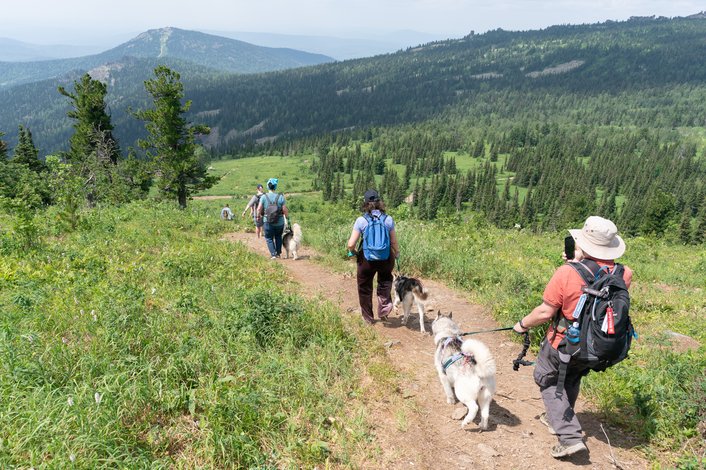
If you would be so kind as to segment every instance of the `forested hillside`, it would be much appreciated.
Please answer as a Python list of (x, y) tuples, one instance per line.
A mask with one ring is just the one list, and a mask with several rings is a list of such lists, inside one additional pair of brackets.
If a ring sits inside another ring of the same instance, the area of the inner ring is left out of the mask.
[[(518, 120), (558, 121), (575, 124), (657, 127), (702, 126), (706, 121), (706, 110), (701, 104), (706, 97), (706, 65), (702, 59), (706, 52), (706, 18), (646, 19), (576, 26), (558, 26), (539, 31), (513, 32), (498, 30), (454, 40), (437, 42), (393, 54), (265, 74), (226, 77), (204, 70), (195, 76), (193, 66), (180, 70), (195, 102), (191, 113), (201, 114), (214, 131), (207, 145), (232, 152), (245, 142), (304, 135), (350, 128), (418, 122), (432, 118), (469, 120), (482, 125), (510, 125)], [(62, 126), (62, 114), (50, 112), (62, 98), (52, 93), (56, 82), (47, 81), (0, 92), (0, 127), (12, 143), (19, 121), (33, 128), (39, 145), (47, 154), (63, 146), (63, 139), (56, 128)], [(131, 118), (126, 111), (146, 74), (127, 63), (101, 69), (100, 78), (109, 82), (109, 102), (117, 129), (123, 128)], [(132, 144), (137, 136), (129, 130), (117, 132), (126, 147)], [(141, 43), (139, 47), (154, 47), (154, 42)]]

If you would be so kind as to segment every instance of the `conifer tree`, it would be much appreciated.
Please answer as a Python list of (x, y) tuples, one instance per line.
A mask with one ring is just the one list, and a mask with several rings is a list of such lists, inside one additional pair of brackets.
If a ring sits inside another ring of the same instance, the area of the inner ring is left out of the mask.
[(685, 207), (682, 215), (679, 227), (679, 233), (678, 233), (680, 241), (684, 244), (690, 244), (692, 235), (691, 220), (691, 210), (687, 207)]
[(105, 99), (107, 92), (107, 85), (97, 80), (92, 79), (87, 72), (79, 82), (74, 81), (74, 93), (70, 93), (62, 86), (58, 86), (59, 93), (69, 98), (72, 102), (73, 109), (66, 114), (74, 120), (74, 133), (70, 139), (70, 149), (67, 155), (69, 162), (85, 162), (96, 149), (98, 140), (97, 135), (102, 133), (100, 140), (111, 142), (110, 148), (111, 152), (107, 157), (111, 163), (116, 164), (120, 155), (119, 147), (112, 134), (113, 128), (110, 117), (106, 111)]
[(31, 131), (20, 124), (19, 131), (18, 143), (14, 150), (13, 163), (24, 165), (28, 168), (36, 173), (38, 173), (45, 169), (43, 162), (38, 159), (38, 150), (35, 146), (32, 137)]
[(149, 135), (147, 139), (139, 141), (140, 147), (147, 150), (154, 162), (158, 173), (159, 188), (163, 193), (176, 195), (180, 207), (185, 208), (190, 194), (195, 191), (209, 188), (217, 181), (216, 177), (207, 174), (206, 163), (197, 155), (195, 139), (197, 134), (208, 134), (211, 129), (202, 125), (192, 125), (183, 117), (191, 105), (191, 101), (182, 102), (184, 95), (180, 74), (163, 65), (154, 68), (155, 78), (143, 82), (147, 91), (152, 97), (154, 108), (137, 112), (135, 116), (144, 121)]
[(702, 244), (706, 239), (706, 200), (702, 203), (697, 219), (696, 226), (691, 238), (691, 242), (694, 244)]
[(0, 164), (4, 163), (6, 161), (7, 157), (7, 143), (1, 138), (5, 135), (4, 134), (3, 132), (0, 132)]

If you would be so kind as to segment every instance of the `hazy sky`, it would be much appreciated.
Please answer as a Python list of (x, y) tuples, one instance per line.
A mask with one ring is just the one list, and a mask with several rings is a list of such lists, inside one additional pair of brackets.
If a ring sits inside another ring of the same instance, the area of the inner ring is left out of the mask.
[(125, 39), (145, 30), (168, 26), (205, 31), (243, 31), (355, 37), (401, 30), (412, 30), (434, 34), (441, 38), (460, 37), (472, 30), (482, 32), (500, 27), (511, 30), (534, 29), (562, 23), (590, 23), (607, 20), (622, 20), (634, 15), (685, 16), (706, 9), (706, 1), (684, 0), (247, 0), (25, 0), (21, 1), (4, 1), (0, 11), (0, 36), (43, 44), (105, 43)]

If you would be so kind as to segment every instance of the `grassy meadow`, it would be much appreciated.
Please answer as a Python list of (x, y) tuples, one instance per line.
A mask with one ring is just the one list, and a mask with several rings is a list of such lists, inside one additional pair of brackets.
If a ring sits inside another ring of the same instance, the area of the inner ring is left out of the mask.
[[(629, 248), (621, 261), (636, 272), (631, 290), (633, 320), (639, 335), (629, 359), (605, 372), (590, 374), (584, 384), (582, 396), (588, 397), (607, 422), (621, 427), (641, 440), (644, 453), (655, 461), (687, 468), (697, 468), (705, 452), (706, 388), (706, 252), (665, 240), (640, 237), (625, 240)], [(536, 234), (526, 231), (496, 229), (475, 213), (451, 214), (432, 222), (422, 222), (411, 217), (410, 208), (404, 205), (391, 212), (396, 221), (401, 250), (400, 267), (406, 273), (442, 280), (462, 291), (473, 301), (486, 306), (501, 325), (510, 325), (541, 302), (543, 288), (553, 272), (562, 262), (563, 234)], [(291, 218), (303, 225), (305, 242), (323, 254), (322, 261), (335, 270), (350, 270), (344, 248), (356, 214), (347, 204), (322, 203), (320, 193), (294, 194), (288, 200)], [(239, 169), (250, 159), (218, 162), (234, 174), (244, 174)], [(313, 176), (301, 165), (305, 173), (296, 175), (297, 184)], [(535, 346), (540, 342), (544, 328), (532, 333)], [(285, 186), (289, 179), (269, 171)], [(244, 229), (249, 226), (247, 222), (236, 222)], [(462, 157), (457, 157), (458, 167), (464, 165)]]
[[(368, 381), (394, 395), (395, 376), (371, 330), (361, 328), (324, 299), (305, 300), (288, 280), (283, 269), (235, 244), (220, 240), (225, 231), (252, 230), (251, 220), (219, 221), (219, 200), (192, 200), (186, 210), (152, 200), (83, 212), (76, 230), (67, 232), (54, 207), (36, 215), (37, 239), (31, 249), (13, 230), (13, 219), (0, 215), (0, 468), (292, 468), (359, 467), (376, 459), (365, 411), (365, 396), (381, 396), (361, 389)], [(635, 270), (632, 295), (634, 323), (640, 335), (628, 360), (605, 373), (589, 375), (582, 392), (606, 421), (637, 437), (655, 467), (698, 468), (703, 457), (706, 410), (706, 253), (668, 240), (632, 238), (623, 262)], [(560, 262), (563, 234), (536, 234), (523, 230), (499, 230), (474, 213), (447, 214), (432, 222), (418, 221), (404, 204), (393, 211), (402, 252), (400, 263), (403, 272), (443, 280), (492, 312), (500, 325), (508, 325), (540, 302), (544, 285)], [(347, 204), (322, 203), (320, 193), (312, 192), (311, 155), (291, 157), (265, 156), (212, 163), (222, 180), (205, 195), (229, 195), (237, 215), (257, 183), (278, 176), (293, 220), (303, 225), (305, 242), (322, 254), (314, 259), (337, 271), (351, 271), (344, 249), (356, 212)], [(459, 154), (457, 164), (463, 168), (478, 162)], [(535, 349), (543, 330), (532, 332)]]
[[(218, 240), (223, 232), (233, 227), (218, 220), (217, 201), (195, 202), (184, 212), (171, 205), (151, 201), (85, 212), (77, 231), (63, 234), (56, 228), (51, 210), (36, 221), (41, 224), (41, 241), (29, 252), (18, 244), (4, 217), (0, 237), (0, 418), (0, 468), (310, 468), (318, 465), (355, 466), (356, 447), (366, 440), (365, 422), (356, 404), (359, 364), (364, 361), (365, 335), (353, 335), (334, 307), (325, 302), (304, 300), (288, 282), (282, 270), (236, 244)], [(326, 418), (347, 415), (345, 427), (327, 423)]]

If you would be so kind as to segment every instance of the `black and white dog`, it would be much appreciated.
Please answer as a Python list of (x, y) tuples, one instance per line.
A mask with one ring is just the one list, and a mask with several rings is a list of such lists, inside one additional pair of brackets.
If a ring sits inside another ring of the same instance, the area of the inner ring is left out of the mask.
[(395, 278), (393, 283), (394, 295), (394, 299), (393, 308), (397, 308), (400, 302), (402, 302), (404, 314), (401, 324), (406, 325), (411, 312), (412, 304), (416, 303), (419, 314), (420, 331), (425, 334), (424, 317), (424, 313), (425, 307), (424, 302), (427, 298), (428, 294), (424, 289), (421, 282), (417, 279), (400, 275)]

